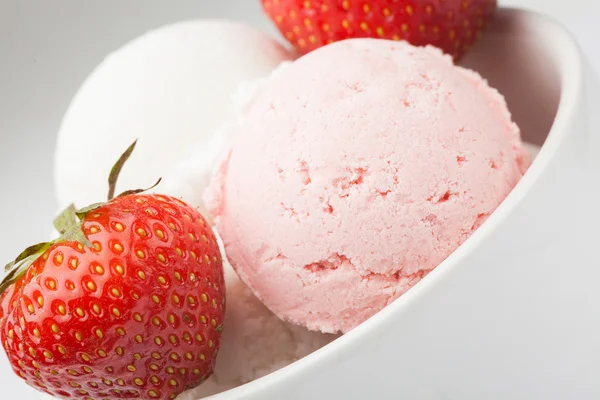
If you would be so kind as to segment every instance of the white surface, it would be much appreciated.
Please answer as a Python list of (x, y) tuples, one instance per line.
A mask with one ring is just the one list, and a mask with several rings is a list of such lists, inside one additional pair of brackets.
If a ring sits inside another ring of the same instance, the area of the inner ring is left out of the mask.
[[(0, 257), (7, 260), (33, 241), (46, 239), (55, 207), (52, 190), (52, 158), (56, 132), (61, 118), (71, 98), (84, 79), (105, 55), (139, 34), (167, 23), (193, 18), (215, 16), (243, 19), (273, 32), (271, 25), (261, 16), (258, 0), (223, 0), (210, 2), (191, 0), (172, 2), (161, 0), (98, 0), (83, 2), (75, 0), (55, 0), (51, 2), (28, 0), (0, 0), (0, 151), (0, 175), (4, 196), (0, 212), (3, 228), (0, 232)], [(568, 26), (577, 36), (581, 44), (593, 60), (596, 68), (600, 68), (600, 50), (596, 39), (600, 33), (597, 22), (600, 11), (600, 3), (593, 0), (500, 0), (501, 4), (524, 6), (547, 13)], [(11, 374), (3, 354), (0, 358), (0, 373), (6, 398), (20, 397), (27, 399), (34, 397), (33, 392)]]

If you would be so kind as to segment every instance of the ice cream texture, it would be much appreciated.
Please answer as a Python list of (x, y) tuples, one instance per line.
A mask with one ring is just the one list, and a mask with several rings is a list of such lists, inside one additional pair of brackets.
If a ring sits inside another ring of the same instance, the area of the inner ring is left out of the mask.
[[(118, 191), (151, 186), (159, 177), (165, 178), (181, 160), (198, 153), (198, 148), (206, 150), (216, 130), (222, 125), (238, 117), (230, 99), (241, 83), (266, 76), (283, 61), (292, 57), (277, 41), (266, 34), (242, 23), (214, 20), (195, 20), (166, 26), (150, 32), (132, 41), (108, 56), (89, 76), (78, 91), (65, 114), (60, 128), (55, 159), (55, 186), (59, 206), (64, 207), (73, 202), (81, 206), (105, 200), (107, 174), (118, 157), (135, 139), (139, 139), (136, 150), (120, 177)], [(209, 153), (205, 151), (204, 164), (196, 167), (201, 170), (213, 163)], [(164, 191), (164, 185), (155, 190)]]
[(465, 241), (499, 205), (523, 176), (531, 161), (502, 96), (476, 73), (453, 65), (452, 60), (433, 48), (417, 48), (405, 43), (368, 39), (357, 39), (332, 44), (299, 59), (265, 83), (233, 130), (236, 141), (217, 169), (206, 197), (229, 259), (239, 276), (276, 315), (287, 321), (325, 332), (348, 332), (407, 291)]

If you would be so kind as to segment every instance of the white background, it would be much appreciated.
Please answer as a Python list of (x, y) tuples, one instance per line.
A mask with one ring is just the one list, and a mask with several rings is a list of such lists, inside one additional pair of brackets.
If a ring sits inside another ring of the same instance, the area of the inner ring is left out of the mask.
[[(47, 239), (55, 206), (52, 184), (53, 150), (58, 126), (72, 96), (87, 74), (112, 50), (145, 31), (174, 21), (204, 17), (226, 17), (245, 20), (253, 25), (274, 32), (268, 21), (262, 17), (259, 0), (127, 0), (51, 0), (0, 0), (0, 191), (2, 198), (0, 205), (0, 264), (8, 261), (29, 244)], [(600, 2), (593, 0), (500, 0), (501, 5), (528, 8), (548, 14), (569, 27), (600, 72), (600, 24)], [(34, 399), (36, 394), (13, 375), (2, 351), (0, 362), (1, 399), (21, 398)]]

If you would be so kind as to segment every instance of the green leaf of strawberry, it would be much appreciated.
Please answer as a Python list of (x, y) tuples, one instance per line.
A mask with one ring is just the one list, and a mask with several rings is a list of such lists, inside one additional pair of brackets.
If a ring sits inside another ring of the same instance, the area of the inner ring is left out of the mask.
[(72, 204), (66, 208), (54, 221), (54, 227), (60, 234), (64, 234), (70, 229), (74, 228), (79, 223), (78, 219), (75, 206)]

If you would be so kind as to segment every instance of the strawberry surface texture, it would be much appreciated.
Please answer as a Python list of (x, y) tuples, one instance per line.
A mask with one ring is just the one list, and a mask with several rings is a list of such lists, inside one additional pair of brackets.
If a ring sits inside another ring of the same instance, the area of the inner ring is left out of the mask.
[(432, 45), (453, 56), (456, 60), (461, 58), (481, 35), (492, 18), (497, 6), (497, 0), (262, 0), (264, 10), (285, 37), (301, 55), (333, 42), (351, 38), (368, 37), (395, 40), (406, 40), (415, 46)]
[(80, 242), (67, 240), (54, 242), (0, 296), (0, 339), (15, 372), (30, 385), (59, 398), (80, 399), (173, 399), (184, 390), (198, 385), (212, 373), (219, 347), (225, 306), (225, 291), (221, 257), (215, 236), (202, 216), (195, 210), (179, 200), (168, 196), (131, 194), (119, 197), (91, 210), (81, 219), (81, 229), (88, 240), (89, 247)]

